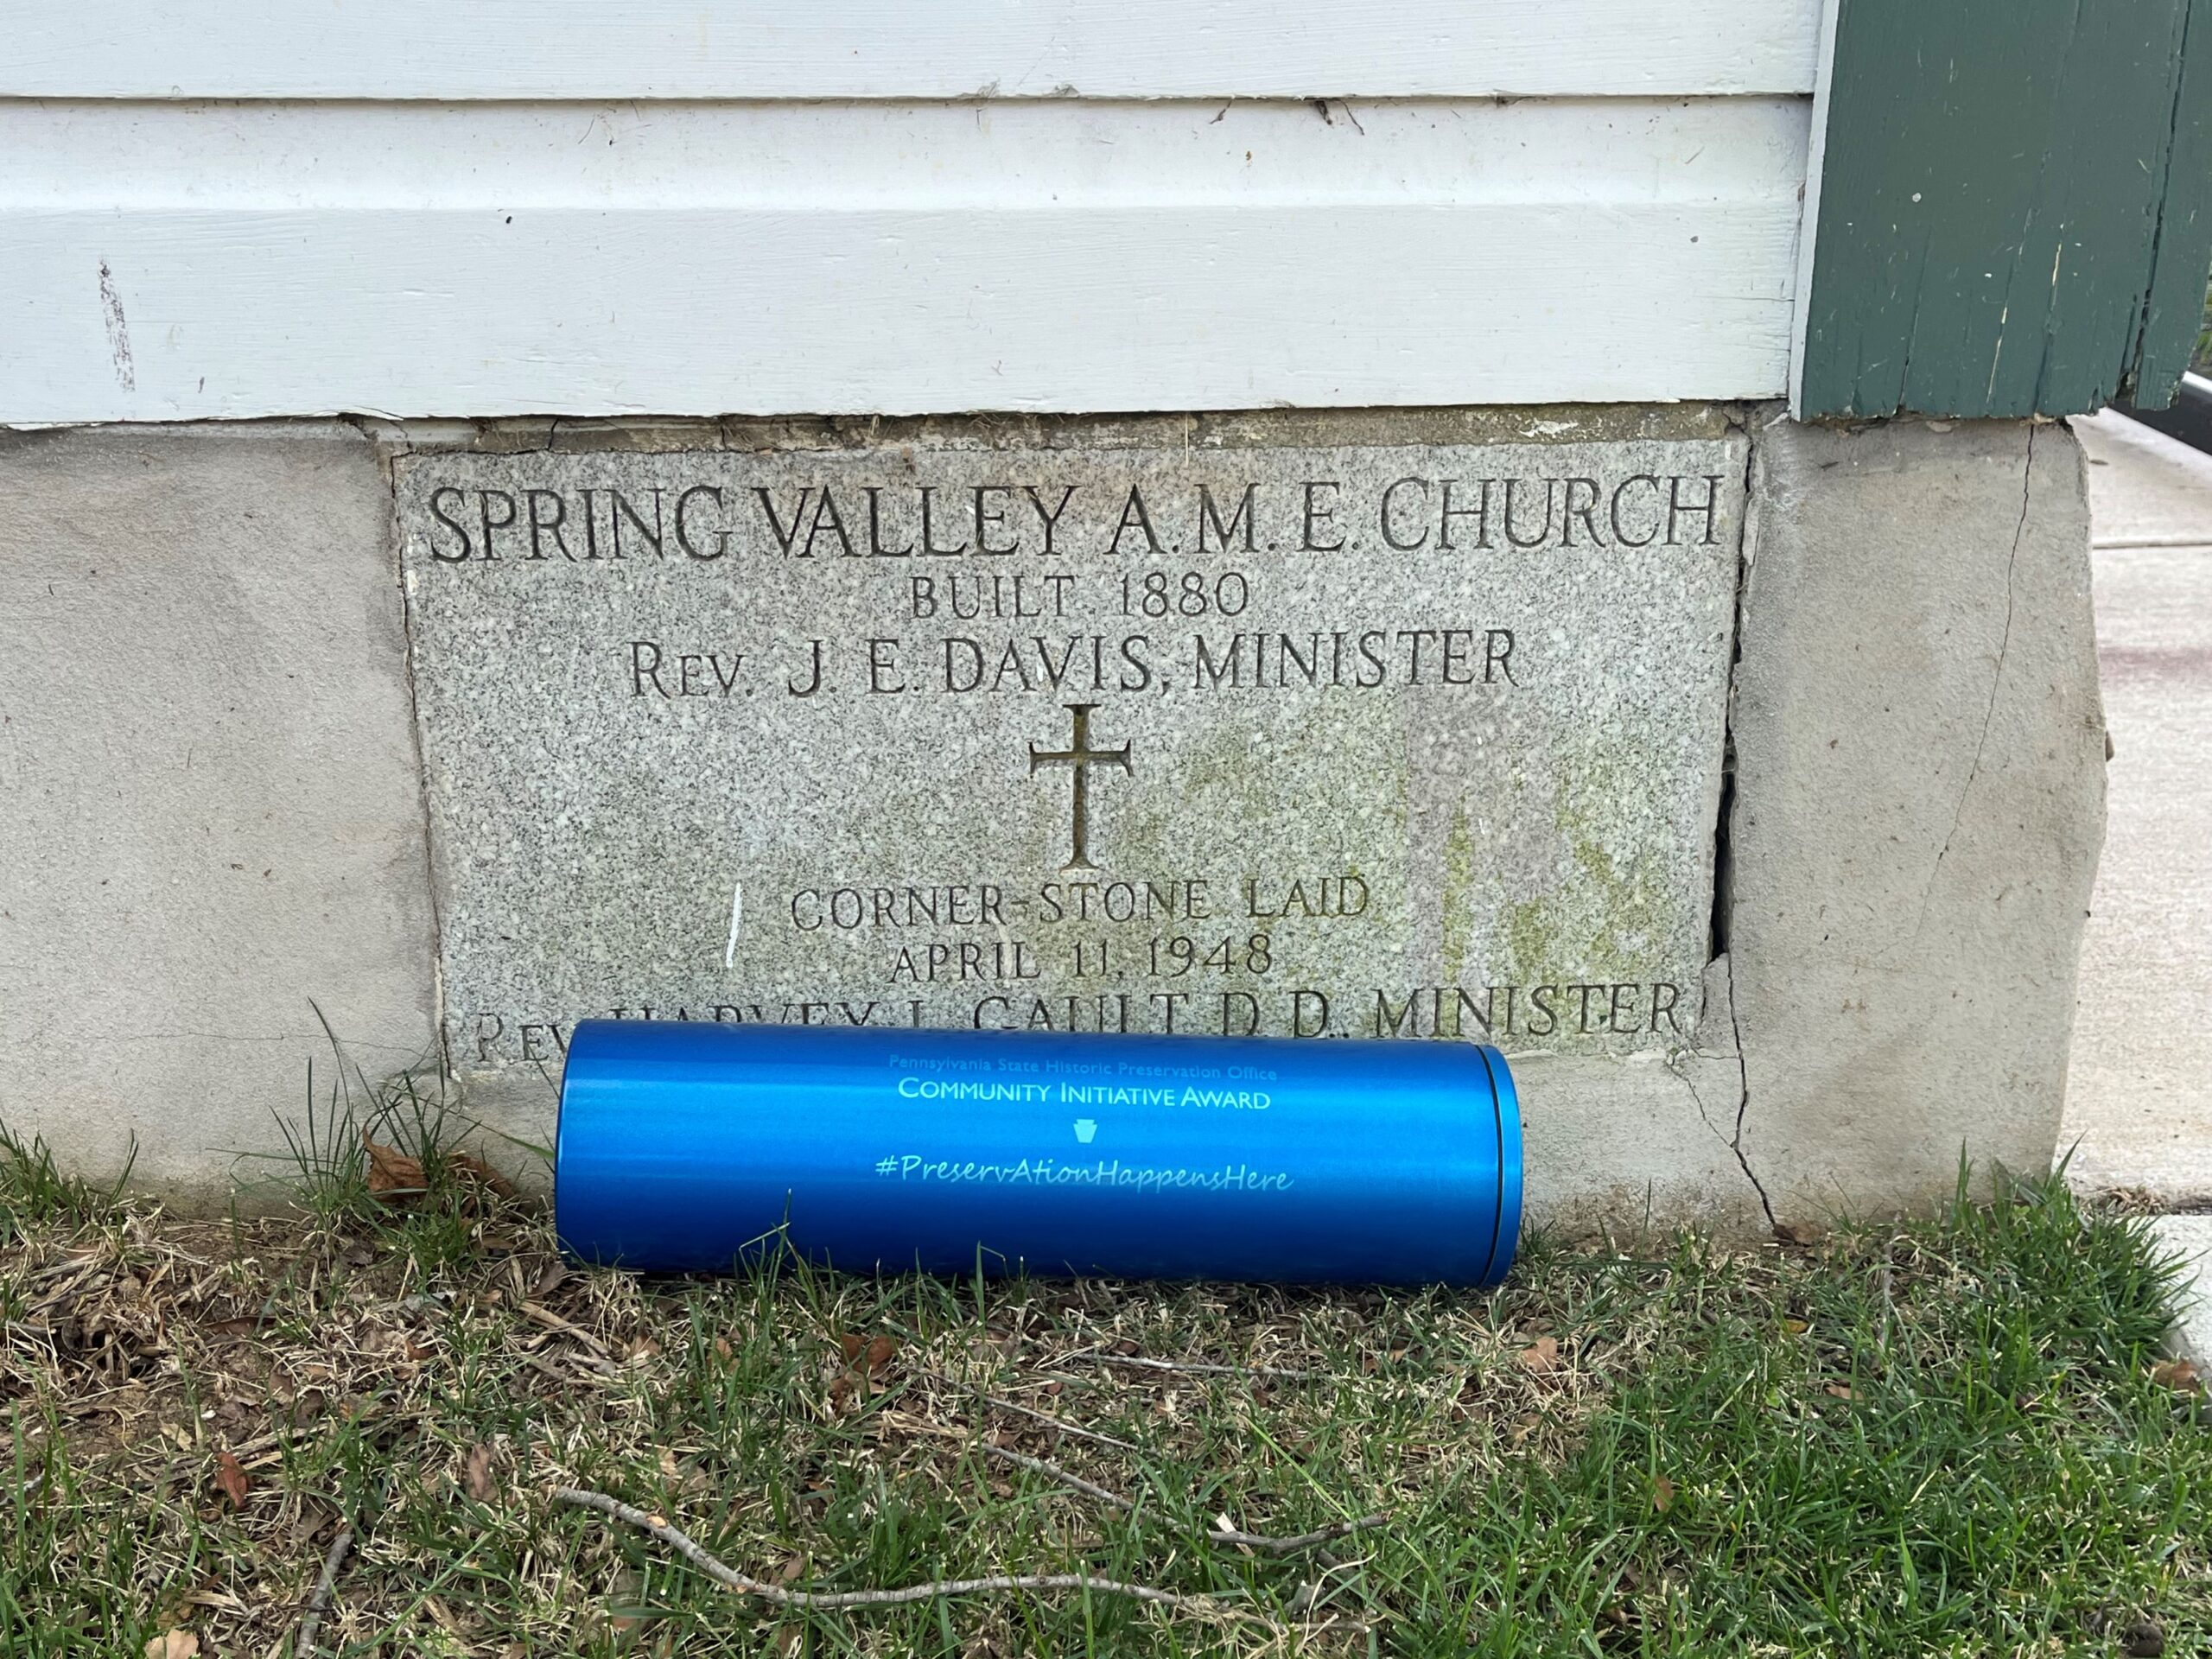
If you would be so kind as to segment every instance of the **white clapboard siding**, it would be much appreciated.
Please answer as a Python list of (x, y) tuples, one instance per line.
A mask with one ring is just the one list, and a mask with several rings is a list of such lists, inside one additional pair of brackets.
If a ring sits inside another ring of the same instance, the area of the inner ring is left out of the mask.
[(1366, 97), (1809, 92), (1814, 84), (1818, 0), (0, 0), (0, 96), (385, 99)]
[(531, 105), (0, 103), (0, 423), (150, 420), (355, 411), (405, 415), (1085, 410), (1769, 397), (1784, 386), (1808, 105), (1795, 99), (1358, 102), (1163, 103)]

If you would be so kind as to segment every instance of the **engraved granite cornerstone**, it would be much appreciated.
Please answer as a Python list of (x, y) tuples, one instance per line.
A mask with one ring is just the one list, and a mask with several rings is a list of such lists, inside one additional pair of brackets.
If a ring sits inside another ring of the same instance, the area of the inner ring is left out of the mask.
[(1694, 1041), (1706, 963), (1745, 467), (1740, 435), (1611, 442), (1122, 448), (949, 447), (416, 455), (397, 462), (404, 572), (428, 784), (448, 1043), (462, 1067), (557, 1066), (572, 1022), (584, 1016), (1319, 1036), (1446, 1036), (1586, 1053), (1684, 1049)]

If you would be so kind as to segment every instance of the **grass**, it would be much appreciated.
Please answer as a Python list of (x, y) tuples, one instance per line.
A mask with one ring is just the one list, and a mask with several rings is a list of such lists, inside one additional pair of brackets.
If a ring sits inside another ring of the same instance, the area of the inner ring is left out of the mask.
[(27, 1143), (0, 1124), (0, 1248), (5, 1248), (35, 1230), (57, 1222), (84, 1223), (115, 1208), (127, 1186), (135, 1158), (135, 1142), (120, 1173), (105, 1188), (61, 1170), (42, 1139), (35, 1136)]
[[(320, 1630), (323, 1651), (353, 1655), (2120, 1653), (2156, 1622), (2168, 1655), (2212, 1654), (2212, 1420), (2200, 1395), (2152, 1378), (2170, 1282), (2136, 1221), (2083, 1210), (2059, 1182), (2026, 1184), (1923, 1225), (1840, 1231), (1815, 1245), (1725, 1252), (1688, 1237), (1630, 1252), (1538, 1247), (1495, 1293), (1409, 1293), (833, 1277), (785, 1262), (738, 1279), (651, 1281), (564, 1266), (540, 1214), (468, 1179), (442, 1180), (403, 1208), (377, 1203), (349, 1165), (296, 1217), (194, 1223), (63, 1180), (35, 1148), (1, 1149), (0, 1655), (134, 1655), (181, 1630), (206, 1655), (285, 1655), (335, 1531), (358, 1532)], [(644, 1534), (549, 1500), (561, 1484), (598, 1490), (675, 1520), (737, 1570), (794, 1586), (848, 1591), (995, 1573), (1089, 1573), (1216, 1599), (1200, 1609), (1142, 1607), (1107, 1593), (976, 1594), (885, 1611), (788, 1613), (720, 1589)], [(1281, 1558), (1208, 1543), (1216, 1518), (1281, 1535), (1376, 1511), (1386, 1525)], [(983, 1449), (986, 1444), (1051, 1462), (1134, 1503), (1124, 1511)], [(1243, 1373), (1138, 1370), (1116, 1354), (1244, 1367)], [(989, 1396), (1126, 1442), (1067, 1436)]]

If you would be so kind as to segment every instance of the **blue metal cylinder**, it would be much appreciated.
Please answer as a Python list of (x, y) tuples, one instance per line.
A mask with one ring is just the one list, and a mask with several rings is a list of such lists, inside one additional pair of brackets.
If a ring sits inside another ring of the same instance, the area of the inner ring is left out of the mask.
[(651, 1271), (721, 1270), (783, 1238), (808, 1259), (849, 1270), (1065, 1274), (1311, 1282), (1491, 1283), (1503, 1277), (1516, 1251), (1522, 1157), (1517, 1096), (1503, 1057), (1488, 1046), (1442, 1043), (1119, 1036), (596, 1020), (575, 1027), (568, 1052), (557, 1134), (555, 1207), (561, 1240), (580, 1259)]

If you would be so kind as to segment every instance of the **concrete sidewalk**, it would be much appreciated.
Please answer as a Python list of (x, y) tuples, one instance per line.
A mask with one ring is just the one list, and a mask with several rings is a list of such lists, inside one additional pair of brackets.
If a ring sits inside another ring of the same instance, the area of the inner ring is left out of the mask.
[[(2063, 1144), (2075, 1146), (2072, 1177), (2085, 1190), (2132, 1189), (2167, 1211), (2212, 1210), (2212, 457), (2111, 412), (2073, 422), (2090, 459), (2094, 583), (2103, 696), (2112, 740), (2107, 837), (2083, 945)], [(2212, 1287), (2212, 1217), (2199, 1212), (2160, 1224), (2175, 1249), (2193, 1256)], [(2183, 1345), (2212, 1358), (2212, 1306), (2201, 1293), (2187, 1309)]]

